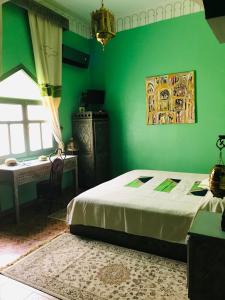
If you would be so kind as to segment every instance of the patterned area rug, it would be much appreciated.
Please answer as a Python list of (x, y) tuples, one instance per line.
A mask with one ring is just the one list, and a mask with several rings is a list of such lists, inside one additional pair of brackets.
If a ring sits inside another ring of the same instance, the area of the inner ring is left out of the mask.
[(60, 299), (67, 300), (118, 300), (122, 299), (133, 300), (167, 299), (180, 300), (187, 299), (186, 278), (186, 264), (149, 254), (120, 247), (97, 241), (89, 240), (72, 235), (69, 233), (65, 233), (58, 237), (5, 270), (3, 274), (31, 286), (48, 293)]

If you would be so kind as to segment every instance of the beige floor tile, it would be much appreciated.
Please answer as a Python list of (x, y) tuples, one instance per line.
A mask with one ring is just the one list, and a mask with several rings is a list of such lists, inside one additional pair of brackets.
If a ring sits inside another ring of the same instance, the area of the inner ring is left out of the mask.
[(0, 286), (3, 286), (1, 285), (6, 284), (7, 280), (7, 278), (5, 276), (1, 275), (0, 276)]
[(29, 300), (58, 300), (58, 299), (38, 290), (35, 289), (29, 286), (12, 279), (2, 275), (0, 275), (0, 300)]
[(13, 281), (8, 281), (7, 283), (1, 286), (0, 293), (0, 300), (23, 300), (31, 294), (32, 294), (32, 290), (21, 284)]
[(37, 290), (35, 290), (35, 293), (40, 295), (44, 297), (47, 297), (48, 300), (57, 300), (59, 299), (52, 296)]
[(43, 293), (44, 294), (37, 293), (33, 293), (26, 298), (23, 300), (59, 300), (56, 298), (54, 298), (50, 296)]

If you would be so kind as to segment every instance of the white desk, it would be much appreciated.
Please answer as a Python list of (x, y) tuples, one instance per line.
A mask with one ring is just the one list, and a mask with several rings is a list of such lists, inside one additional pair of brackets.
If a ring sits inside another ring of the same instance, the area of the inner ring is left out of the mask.
[[(32, 182), (37, 182), (43, 179), (43, 177), (49, 177), (50, 173), (51, 165), (51, 161), (46, 161), (32, 160), (30, 161), (26, 161), (15, 166), (9, 167), (5, 165), (0, 165), (0, 183), (6, 183), (11, 185), (13, 189), (14, 203), (15, 212), (16, 216), (16, 222), (19, 223), (20, 219), (20, 207), (18, 193), (18, 187), (21, 185)], [(70, 171), (74, 171), (74, 183), (75, 195), (78, 191), (78, 171), (77, 156), (68, 155), (65, 159), (64, 164), (64, 172)]]

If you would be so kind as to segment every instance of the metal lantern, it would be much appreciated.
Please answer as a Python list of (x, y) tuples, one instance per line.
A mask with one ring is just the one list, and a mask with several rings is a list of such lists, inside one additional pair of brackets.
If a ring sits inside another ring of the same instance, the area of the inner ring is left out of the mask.
[(114, 37), (115, 37), (115, 20), (113, 14), (108, 10), (104, 7), (103, 0), (102, 0), (102, 4), (101, 8), (92, 13), (91, 16), (92, 20), (91, 21), (92, 32), (92, 36), (97, 39), (97, 41), (101, 43), (103, 45), (103, 49), (105, 48), (104, 47), (108, 42), (110, 40)]
[(216, 145), (220, 152), (219, 159), (219, 164), (216, 164), (213, 169), (210, 175), (209, 181), (210, 187), (211, 192), (212, 192), (214, 197), (222, 198), (225, 197), (225, 167), (222, 156), (222, 151), (224, 147), (225, 149), (225, 135), (220, 135), (218, 140), (217, 141)]

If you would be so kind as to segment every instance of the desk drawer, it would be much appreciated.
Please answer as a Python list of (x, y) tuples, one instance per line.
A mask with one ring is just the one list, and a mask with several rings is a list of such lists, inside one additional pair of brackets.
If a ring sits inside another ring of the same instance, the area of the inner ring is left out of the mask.
[[(50, 163), (43, 165), (39, 165), (29, 166), (29, 168), (19, 170), (15, 172), (14, 177), (15, 175), (15, 180), (18, 185), (22, 185), (27, 183), (41, 180), (45, 178), (45, 177), (49, 178), (50, 174), (51, 166), (51, 164)], [(72, 158), (72, 159), (69, 158), (64, 161), (64, 172), (73, 170), (77, 168), (77, 159)]]
[(28, 173), (28, 171), (21, 171), (17, 173), (17, 183), (18, 185), (22, 185), (27, 183), (40, 180), (44, 178), (45, 177), (49, 177), (50, 173), (50, 165), (47, 166), (35, 166), (35, 168), (31, 168)]

